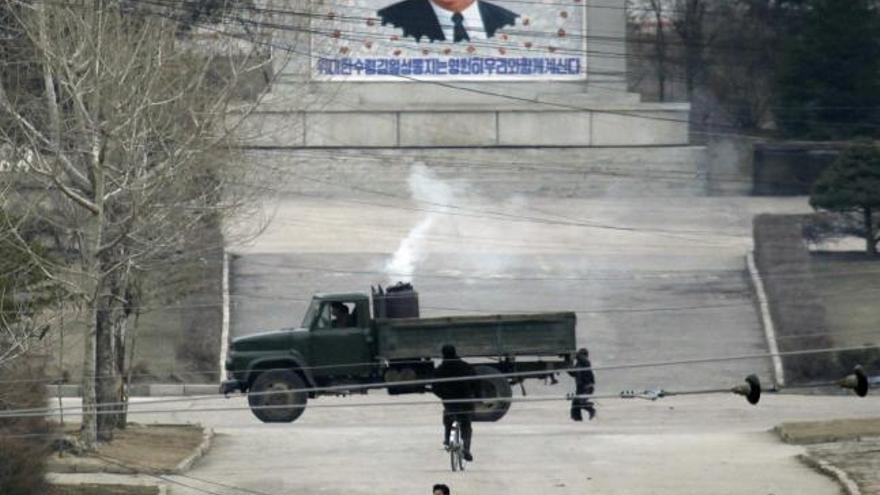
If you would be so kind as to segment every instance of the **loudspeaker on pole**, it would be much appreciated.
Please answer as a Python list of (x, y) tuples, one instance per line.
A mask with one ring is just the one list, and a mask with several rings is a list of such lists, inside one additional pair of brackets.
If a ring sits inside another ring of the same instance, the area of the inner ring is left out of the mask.
[(854, 368), (852, 373), (841, 379), (836, 382), (841, 388), (849, 389), (853, 390), (856, 395), (860, 397), (865, 397), (869, 390), (869, 383), (867, 375), (861, 365), (856, 365)]
[(745, 396), (747, 400), (750, 404), (755, 405), (759, 402), (761, 395), (761, 384), (759, 378), (754, 374), (746, 376), (745, 384), (736, 386), (731, 389), (732, 393)]

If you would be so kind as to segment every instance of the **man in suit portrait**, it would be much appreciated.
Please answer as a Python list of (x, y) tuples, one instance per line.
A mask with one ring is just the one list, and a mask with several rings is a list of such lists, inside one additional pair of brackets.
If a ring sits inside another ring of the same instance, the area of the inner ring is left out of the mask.
[(455, 43), (492, 38), (498, 30), (505, 26), (514, 26), (519, 15), (507, 9), (483, 0), (403, 0), (377, 11), (383, 25), (389, 24), (402, 29), (404, 37), (411, 37), (420, 42), (424, 36), (429, 41), (450, 41)]

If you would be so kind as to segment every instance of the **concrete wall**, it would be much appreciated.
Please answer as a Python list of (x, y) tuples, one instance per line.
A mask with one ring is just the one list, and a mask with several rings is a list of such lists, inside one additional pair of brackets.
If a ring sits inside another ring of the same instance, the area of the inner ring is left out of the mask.
[(598, 108), (592, 111), (574, 111), (555, 108), (486, 111), (470, 109), (466, 107), (420, 111), (398, 109), (367, 111), (259, 111), (250, 116), (243, 130), (248, 146), (275, 147), (390, 147), (553, 146), (605, 146), (684, 145), (688, 144), (687, 105), (640, 106), (637, 110), (631, 108)]
[(809, 195), (816, 178), (839, 156), (846, 144), (830, 142), (822, 143), (790, 142), (786, 143), (769, 143), (756, 145), (754, 149), (754, 195)]
[(757, 140), (753, 138), (732, 136), (710, 136), (706, 143), (709, 193), (713, 195), (750, 195), (753, 190), (753, 164), (754, 148)]

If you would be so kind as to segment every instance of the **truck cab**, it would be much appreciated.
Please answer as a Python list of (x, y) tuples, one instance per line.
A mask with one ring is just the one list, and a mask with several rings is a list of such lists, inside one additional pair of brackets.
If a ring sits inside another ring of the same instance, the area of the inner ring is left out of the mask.
[(349, 377), (354, 378), (366, 378), (374, 372), (375, 340), (371, 323), (369, 299), (367, 295), (355, 293), (343, 294), (318, 294), (314, 296), (306, 313), (302, 324), (308, 331), (308, 349), (305, 354), (317, 382), (323, 382), (325, 378)]
[(375, 357), (375, 342), (370, 312), (369, 297), (361, 293), (341, 293), (337, 294), (317, 294), (313, 297), (300, 326), (249, 335), (234, 339), (230, 344), (225, 363), (228, 380), (223, 382), (221, 392), (227, 393), (237, 390), (247, 392), (253, 385), (258, 375), (267, 370), (284, 369), (295, 369), (303, 382), (311, 387), (317, 387), (344, 379), (356, 382), (370, 379), (376, 375)]

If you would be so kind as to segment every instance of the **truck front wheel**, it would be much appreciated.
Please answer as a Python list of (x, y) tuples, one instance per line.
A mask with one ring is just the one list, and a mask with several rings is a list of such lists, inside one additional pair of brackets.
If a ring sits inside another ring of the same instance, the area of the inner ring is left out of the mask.
[(248, 403), (254, 415), (263, 422), (293, 422), (304, 412), (308, 398), (306, 392), (302, 391), (306, 387), (300, 376), (295, 372), (287, 370), (274, 370), (261, 373), (253, 383), (248, 394)]
[[(487, 400), (476, 404), (473, 420), (483, 422), (494, 422), (499, 420), (506, 414), (512, 402), (504, 400)], [(512, 390), (510, 385), (506, 379), (502, 377), (486, 378), (479, 381), (481, 388), (481, 398), (506, 399), (512, 397)], [(492, 366), (486, 365), (477, 365), (473, 367), (478, 375), (491, 375), (500, 374), (499, 370)]]

